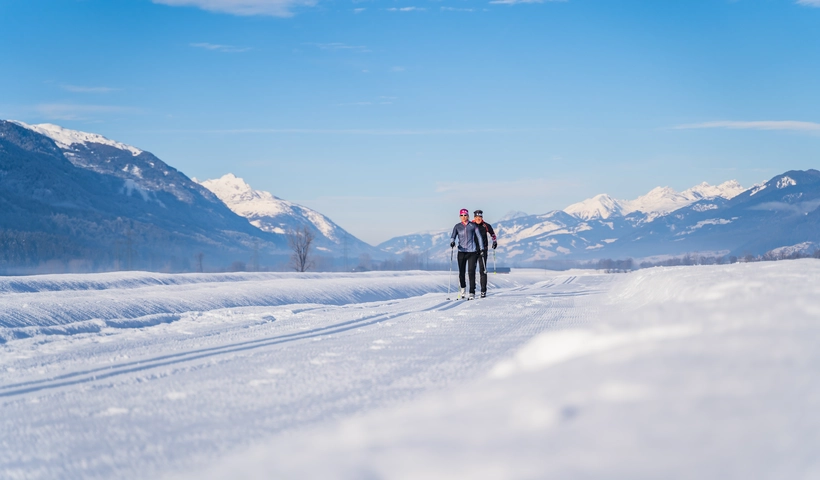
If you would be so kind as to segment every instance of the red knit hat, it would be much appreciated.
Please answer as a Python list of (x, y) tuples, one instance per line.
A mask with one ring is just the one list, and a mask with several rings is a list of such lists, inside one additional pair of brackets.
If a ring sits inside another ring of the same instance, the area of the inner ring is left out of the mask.
[(460, 211), (460, 215), (469, 215), (469, 211), (466, 209), (461, 209)]

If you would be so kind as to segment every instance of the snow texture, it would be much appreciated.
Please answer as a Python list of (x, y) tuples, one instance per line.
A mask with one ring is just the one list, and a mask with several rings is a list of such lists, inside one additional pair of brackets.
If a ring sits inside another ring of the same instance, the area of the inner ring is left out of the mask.
[(646, 194), (633, 200), (617, 200), (605, 194), (598, 195), (594, 197), (569, 206), (564, 211), (584, 220), (606, 219), (614, 215), (627, 215), (633, 212), (641, 212), (647, 214), (652, 219), (690, 205), (701, 200), (721, 197), (727, 199), (733, 198), (745, 190), (737, 181), (731, 180), (716, 186), (712, 186), (705, 182), (678, 193), (670, 187), (657, 187)]
[(30, 125), (19, 121), (11, 121), (14, 123), (28, 129), (51, 138), (61, 149), (70, 150), (72, 145), (77, 144), (97, 143), (114, 147), (119, 149), (128, 151), (134, 156), (140, 155), (143, 151), (136, 148), (119, 142), (110, 140), (100, 135), (96, 134), (67, 129), (57, 125), (47, 123), (43, 124)]
[(470, 302), (446, 301), (447, 273), (157, 275), (142, 273), (0, 278), (0, 323), (6, 336), (0, 350), (0, 478), (278, 478), (390, 479), (673, 478), (818, 478), (820, 438), (820, 353), (815, 346), (820, 329), (820, 262), (807, 260), (701, 267), (654, 268), (623, 275), (586, 271), (515, 270), (509, 275), (491, 275), (490, 297)]

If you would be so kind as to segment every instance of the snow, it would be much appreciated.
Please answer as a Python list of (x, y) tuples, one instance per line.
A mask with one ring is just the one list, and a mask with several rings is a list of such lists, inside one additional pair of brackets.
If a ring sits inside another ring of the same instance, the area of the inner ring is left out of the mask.
[(724, 225), (731, 224), (738, 217), (734, 217), (731, 219), (722, 219), (718, 218), (712, 219), (708, 219), (698, 222), (694, 225), (688, 227), (686, 231), (675, 234), (677, 236), (690, 234), (699, 229), (707, 225)]
[(778, 181), (776, 185), (776, 189), (781, 189), (797, 185), (796, 181), (790, 177), (786, 176), (782, 176)]
[(750, 196), (753, 196), (763, 190), (767, 187), (767, 184), (755, 184), (751, 189)]
[(624, 274), (572, 271), (514, 270), (510, 275), (491, 275), (490, 297), (470, 302), (446, 301), (448, 272), (390, 272), (358, 274), (245, 273), (168, 275), (133, 272), (0, 278), (0, 478), (379, 478), (383, 479), (666, 478), (817, 478), (820, 473), (820, 384), (820, 357), (815, 340), (820, 332), (820, 261), (806, 260), (650, 269)]
[(584, 220), (606, 219), (614, 215), (625, 215), (625, 209), (623, 205), (623, 201), (617, 200), (606, 194), (600, 194), (591, 198), (566, 207), (563, 211)]
[(62, 149), (70, 150), (72, 145), (79, 144), (94, 143), (108, 145), (119, 149), (129, 151), (134, 157), (139, 155), (144, 152), (136, 148), (107, 138), (97, 134), (90, 133), (67, 129), (57, 125), (45, 123), (43, 124), (30, 125), (19, 121), (10, 121), (20, 126), (46, 136), (50, 138)]
[(800, 254), (814, 254), (818, 247), (817, 243), (811, 242), (803, 242), (795, 245), (779, 247), (771, 250), (766, 253), (777, 256), (786, 256), (799, 253)]
[(337, 228), (327, 217), (313, 210), (279, 198), (268, 192), (255, 190), (241, 178), (229, 173), (218, 179), (206, 180), (199, 183), (212, 192), (230, 208), (234, 213), (253, 220), (255, 226), (266, 231), (276, 233), (284, 233), (281, 223), (289, 223), (286, 219), (303, 217), (311, 223), (327, 238), (337, 243), (340, 241), (336, 232)]
[(621, 200), (615, 199), (608, 195), (602, 194), (567, 207), (564, 211), (584, 220), (601, 219), (606, 219), (614, 215), (627, 215), (634, 212), (641, 212), (648, 215), (647, 221), (651, 221), (658, 217), (687, 206), (704, 199), (709, 199), (720, 197), (731, 199), (745, 190), (737, 181), (731, 180), (717, 186), (713, 186), (705, 182), (678, 193), (670, 187), (656, 187), (646, 194), (633, 200)]

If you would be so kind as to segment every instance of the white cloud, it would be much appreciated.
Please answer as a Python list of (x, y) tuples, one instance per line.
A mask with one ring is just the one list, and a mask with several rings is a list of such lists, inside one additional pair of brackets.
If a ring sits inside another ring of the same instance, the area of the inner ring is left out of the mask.
[(361, 102), (358, 102), (340, 103), (334, 105), (338, 107), (353, 106), (367, 106), (372, 105), (372, 102), (368, 101), (359, 101)]
[(493, 0), (489, 2), (492, 4), (504, 4), (508, 5), (525, 4), (541, 3), (550, 2), (564, 2), (568, 0)]
[(243, 16), (262, 15), (282, 17), (289, 17), (293, 15), (292, 9), (296, 7), (305, 6), (315, 6), (318, 0), (152, 0), (154, 3), (172, 6), (190, 6), (200, 8), (209, 11)]
[(475, 12), (475, 9), (469, 8), (464, 8), (444, 7), (445, 6), (441, 7), (441, 11), (449, 11), (468, 12)]
[(426, 11), (426, 8), (416, 7), (412, 6), (414, 7), (388, 8), (385, 10), (390, 11), (407, 12), (420, 11)]
[(797, 0), (797, 4), (813, 7), (820, 7), (820, 0)]
[(510, 129), (320, 129), (298, 128), (251, 128), (245, 129), (199, 130), (163, 130), (162, 133), (194, 133), (217, 134), (308, 134), (331, 135), (369, 135), (400, 136), (423, 135), (459, 135), (505, 133), (528, 131), (532, 130)]
[(221, 52), (226, 53), (237, 53), (246, 52), (252, 49), (249, 47), (239, 47), (228, 45), (213, 44), (204, 42), (202, 43), (193, 43), (189, 44), (191, 47), (200, 48), (208, 50)]
[(133, 114), (142, 112), (140, 108), (106, 105), (95, 105), (54, 103), (52, 104), (40, 104), (33, 107), (37, 112), (48, 119), (59, 120), (88, 120), (90, 115), (121, 113)]
[(820, 200), (811, 200), (809, 201), (801, 202), (794, 204), (790, 204), (782, 202), (766, 202), (756, 206), (751, 207), (752, 210), (777, 211), (789, 212), (798, 215), (804, 215), (812, 212), (820, 206)]
[(122, 90), (118, 88), (104, 87), (88, 87), (72, 85), (64, 84), (59, 87), (64, 90), (75, 93), (108, 93), (116, 91)]
[(678, 129), (710, 129), (715, 128), (732, 129), (755, 130), (769, 130), (790, 131), (806, 133), (816, 133), (820, 134), (820, 123), (797, 121), (714, 121), (701, 123), (680, 125), (673, 128)]
[(406, 71), (406, 68), (402, 66), (395, 66), (391, 68), (391, 72), (402, 72)]

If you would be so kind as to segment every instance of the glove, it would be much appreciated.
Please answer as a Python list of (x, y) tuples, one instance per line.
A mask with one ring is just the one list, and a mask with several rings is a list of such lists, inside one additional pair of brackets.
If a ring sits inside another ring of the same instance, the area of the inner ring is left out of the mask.
[(455, 244), (455, 242), (453, 241), (451, 241), (450, 246), (452, 248), (454, 248)]
[(494, 241), (492, 244), (492, 249), (496, 249), (497, 247), (497, 242)]

